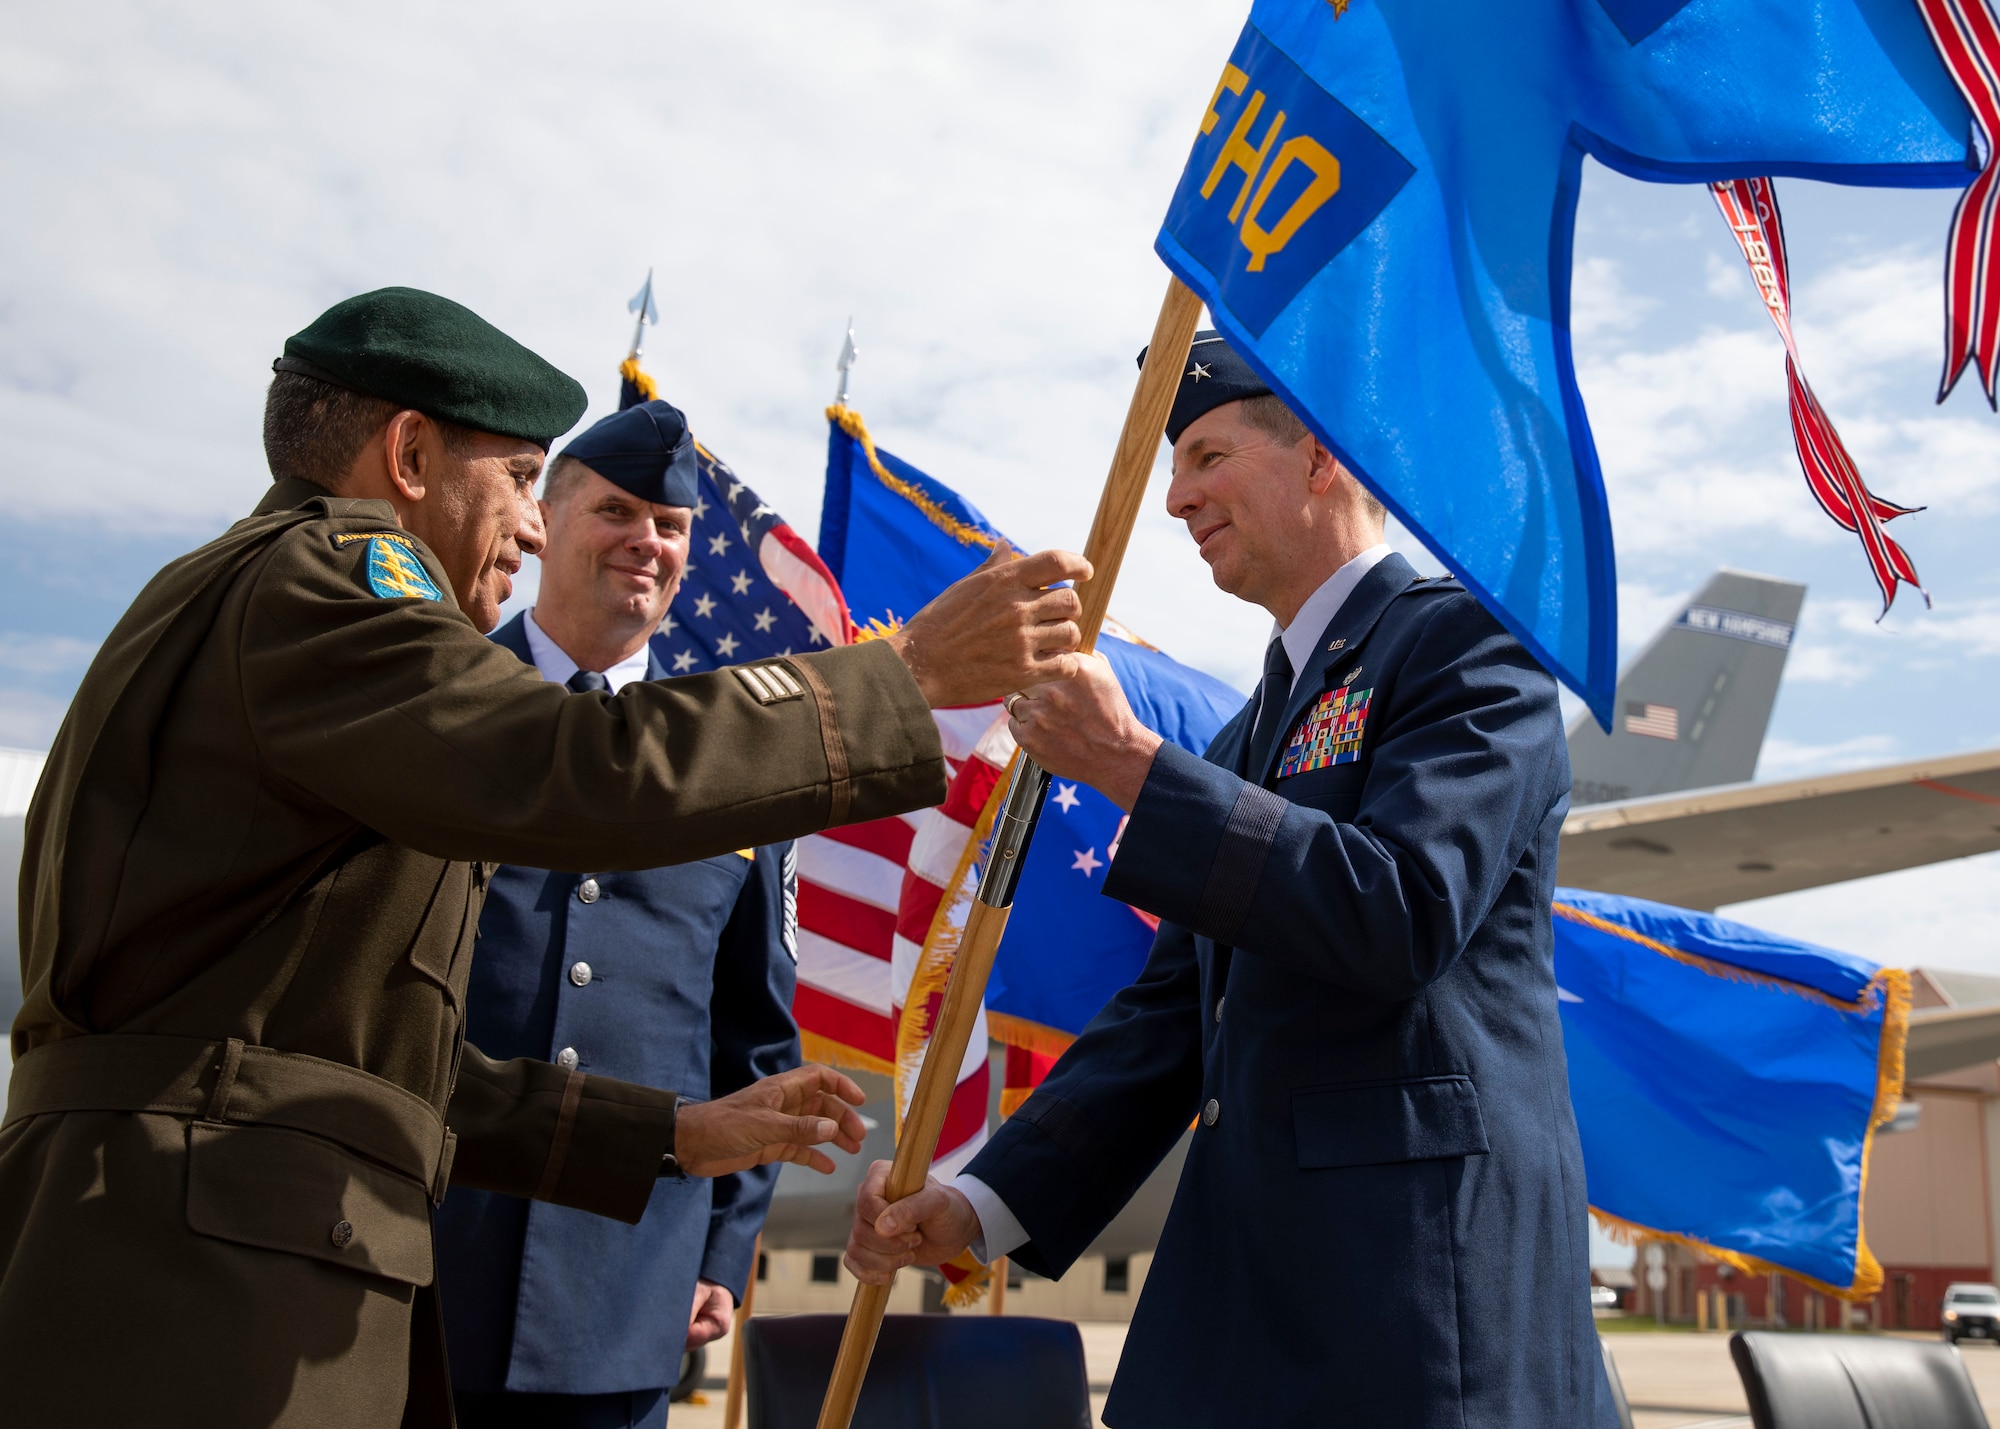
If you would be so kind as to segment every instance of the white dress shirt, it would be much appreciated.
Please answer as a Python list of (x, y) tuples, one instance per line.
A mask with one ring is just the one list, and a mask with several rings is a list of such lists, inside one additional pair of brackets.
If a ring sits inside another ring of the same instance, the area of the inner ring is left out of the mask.
[[(1294, 673), (1293, 687), (1308, 666), (1321, 636), (1364, 576), (1392, 550), (1386, 543), (1378, 543), (1349, 560), (1309, 596), (1288, 626), (1274, 626), (1274, 635), (1282, 640)], [(976, 1177), (962, 1172), (947, 1183), (965, 1195), (979, 1221), (982, 1233), (970, 1246), (972, 1254), (984, 1264), (1012, 1252), (1031, 1238), (997, 1193)]]
[[(525, 631), (530, 651), (537, 669), (547, 681), (564, 685), (581, 668), (536, 622), (531, 609), (525, 615)], [(602, 672), (614, 694), (630, 683), (644, 679), (648, 669), (648, 647), (643, 643), (636, 652)]]

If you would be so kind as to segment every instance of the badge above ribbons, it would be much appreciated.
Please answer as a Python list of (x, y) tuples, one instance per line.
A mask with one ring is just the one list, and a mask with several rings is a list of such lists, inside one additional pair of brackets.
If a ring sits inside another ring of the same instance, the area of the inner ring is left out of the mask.
[(1911, 0), (1552, 0), (1524, 6), (1469, 0), (1258, 0), (1212, 96), (1155, 246), (1247, 361), (1532, 652), (1608, 721), (1616, 678), (1615, 574), (1609, 510), (1569, 351), (1569, 291), (1574, 213), (1585, 154), (1639, 179), (1687, 183), (1776, 174), (1880, 185), (1963, 186), (1968, 180), (1969, 112)]

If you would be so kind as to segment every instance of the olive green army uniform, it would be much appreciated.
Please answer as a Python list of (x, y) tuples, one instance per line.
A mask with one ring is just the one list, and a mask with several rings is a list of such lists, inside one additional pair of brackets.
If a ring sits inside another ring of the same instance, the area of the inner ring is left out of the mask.
[[(946, 788), (942, 753), (924, 698), (892, 649), (869, 644), (605, 694), (570, 695), (486, 640), (457, 608), (436, 558), (398, 528), (386, 503), (340, 499), (296, 480), (275, 485), (251, 517), (156, 576), (102, 647), (69, 712), (29, 815), (20, 896), (25, 1004), (13, 1028), (14, 1071), (0, 1144), (0, 1417), (21, 1425), (384, 1426), (451, 1422), (431, 1281), (430, 1208), (449, 1180), (638, 1220), (671, 1138), (674, 1096), (537, 1062), (494, 1063), (463, 1043), (462, 1004), (490, 862), (615, 870), (690, 860), (937, 803)], [(436, 597), (376, 595), (371, 560), (427, 575)]]

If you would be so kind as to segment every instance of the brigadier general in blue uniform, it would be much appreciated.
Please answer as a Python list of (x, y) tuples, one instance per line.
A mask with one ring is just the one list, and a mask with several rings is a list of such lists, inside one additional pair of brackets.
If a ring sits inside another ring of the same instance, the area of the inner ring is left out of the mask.
[(1456, 581), (1423, 578), (1382, 543), (1384, 510), (1216, 333), (1198, 334), (1166, 430), (1174, 448), (1169, 510), (1185, 522), (1220, 588), (1268, 609), (1278, 623), (1257, 694), (1200, 759), (1164, 743), (1135, 719), (1102, 660), (1067, 690), (1045, 685), (1009, 699), (1016, 737), (1055, 776), (1087, 780), (1131, 813), (1104, 891), (1163, 918), (1147, 967), (1090, 1024), (1042, 1085), (955, 1180), (888, 1207), (881, 1162), (860, 1190), (847, 1263), (865, 1281), (971, 1249), (1059, 1277), (1120, 1209), (1193, 1121), (1193, 1142), (1104, 1413), (1117, 1429), (1245, 1424), (1557, 1429), (1612, 1421), (1589, 1308), (1585, 1181), (1557, 1013), (1550, 903), (1570, 779), (1555, 683)]
[[(796, 960), (796, 860), (789, 841), (653, 871), (563, 872), (503, 865), (489, 887), (468, 998), (468, 1028), (491, 1056), (533, 1058), (695, 1097), (718, 1096), (800, 1063), (791, 1006)], [(725, 1333), (746, 1284), (778, 1170), (774, 1164), (711, 1179), (661, 1179), (638, 1225), (476, 1190), (453, 1190), (436, 1216), (439, 1271), (453, 1384), (464, 1429), (613, 1429), (663, 1425), (682, 1353)], [(692, 442), (680, 411), (655, 399), (603, 419), (567, 447), (550, 467), (541, 504), (547, 534), (536, 604), (492, 636), (549, 680), (585, 693), (668, 676), (650, 645), (685, 572), (698, 477)]]

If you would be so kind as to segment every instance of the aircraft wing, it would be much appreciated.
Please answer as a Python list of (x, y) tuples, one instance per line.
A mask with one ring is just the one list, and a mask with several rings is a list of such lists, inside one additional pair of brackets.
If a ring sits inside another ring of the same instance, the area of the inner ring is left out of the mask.
[(1966, 1007), (1917, 1008), (1911, 1012), (1905, 1055), (1905, 1079), (1913, 1081), (2000, 1058), (2000, 1005), (1989, 1004)]
[(1564, 825), (1558, 876), (1562, 884), (1702, 909), (1978, 854), (2000, 849), (2000, 749), (1783, 782), (1737, 785), (1573, 808)]

